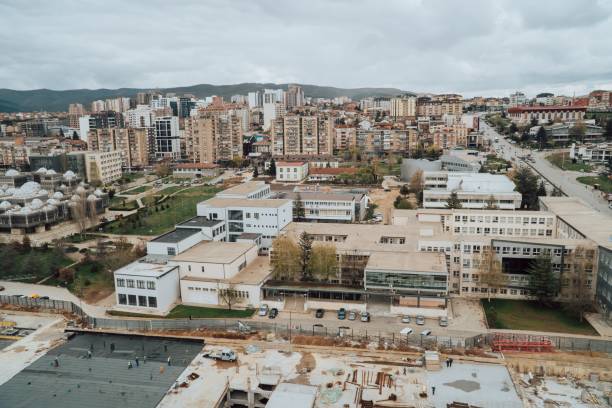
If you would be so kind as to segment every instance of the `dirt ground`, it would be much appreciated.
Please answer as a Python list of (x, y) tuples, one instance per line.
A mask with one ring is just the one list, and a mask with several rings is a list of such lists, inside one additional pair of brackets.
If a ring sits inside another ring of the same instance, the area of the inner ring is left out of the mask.
[(370, 191), (369, 197), (378, 207), (375, 211), (383, 215), (383, 224), (390, 224), (391, 220), (393, 205), (395, 199), (399, 193), (399, 191), (395, 189), (389, 191), (385, 191), (382, 189), (374, 189)]

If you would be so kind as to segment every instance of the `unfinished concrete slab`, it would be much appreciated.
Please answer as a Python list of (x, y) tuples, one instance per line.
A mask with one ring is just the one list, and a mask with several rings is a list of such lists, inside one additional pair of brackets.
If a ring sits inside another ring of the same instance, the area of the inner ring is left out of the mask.
[[(202, 342), (180, 341), (133, 336), (82, 334), (75, 336), (63, 344), (49, 351), (0, 387), (3, 405), (17, 408), (39, 406), (64, 408), (99, 407), (133, 407), (152, 408), (156, 406), (193, 358), (202, 348)], [(168, 366), (167, 357), (172, 358)]]

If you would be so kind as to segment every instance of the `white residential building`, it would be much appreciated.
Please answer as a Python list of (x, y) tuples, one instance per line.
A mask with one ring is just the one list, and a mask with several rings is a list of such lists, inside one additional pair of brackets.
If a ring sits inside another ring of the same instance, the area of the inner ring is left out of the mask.
[(606, 164), (612, 157), (612, 143), (602, 143), (598, 144), (586, 144), (578, 146), (575, 144), (571, 145), (569, 157), (572, 159), (580, 160), (584, 162), (597, 163), (601, 163)]
[(368, 198), (366, 194), (356, 194), (344, 192), (321, 192), (305, 191), (299, 192), (283, 193), (279, 194), (279, 198), (287, 198), (293, 200), (294, 204), (299, 195), (302, 201), (304, 208), (304, 218), (299, 221), (314, 222), (325, 222), (348, 223), (358, 222), (364, 219), (368, 204)]
[(137, 128), (148, 128), (152, 127), (153, 116), (153, 112), (152, 108), (148, 105), (139, 105), (134, 109), (127, 110), (124, 114), (125, 118), (125, 123), (126, 127)]
[(287, 182), (299, 182), (305, 179), (308, 175), (308, 162), (296, 161), (298, 162), (281, 162), (276, 162), (276, 181)]
[(263, 126), (264, 130), (268, 130), (270, 128), (272, 121), (278, 117), (284, 107), (284, 91), (281, 89), (271, 90), (273, 89), (265, 89), (263, 93), (262, 100), (263, 111), (264, 119), (264, 124)]
[(261, 199), (270, 197), (271, 192), (269, 183), (268, 185), (263, 181), (250, 181), (248, 182), (242, 183), (222, 191), (216, 194), (216, 197), (221, 198), (253, 199)]
[(253, 233), (261, 235), (261, 250), (266, 251), (271, 247), (272, 241), (284, 227), (292, 221), (292, 201), (281, 199), (260, 199), (226, 198), (215, 197), (197, 204), (197, 214), (212, 220), (224, 220), (227, 224), (227, 241), (235, 242), (243, 233)]
[(115, 151), (102, 152), (98, 151), (89, 151), (85, 153), (86, 176), (89, 183), (100, 183), (104, 185), (110, 184), (122, 177), (122, 156), (121, 151)]
[(487, 205), (491, 196), (497, 209), (512, 210), (520, 208), (522, 197), (520, 193), (516, 192), (514, 183), (507, 177), (503, 175), (496, 175), (485, 173), (470, 173), (448, 172), (443, 171), (431, 172), (424, 172), (425, 188), (423, 195), (423, 208), (446, 208), (447, 201), (453, 192), (457, 194), (463, 208), (470, 209), (484, 209)]
[(157, 237), (147, 243), (147, 255), (175, 256), (198, 244), (203, 241), (224, 241), (227, 235), (226, 232), (225, 222), (221, 220), (210, 220), (204, 217), (196, 216), (176, 226), (175, 230)]
[(167, 314), (178, 301), (180, 297), (179, 280), (179, 267), (175, 265), (169, 265), (164, 262), (158, 263), (141, 259), (125, 266), (115, 271), (114, 275), (116, 302), (116, 308), (138, 313)]

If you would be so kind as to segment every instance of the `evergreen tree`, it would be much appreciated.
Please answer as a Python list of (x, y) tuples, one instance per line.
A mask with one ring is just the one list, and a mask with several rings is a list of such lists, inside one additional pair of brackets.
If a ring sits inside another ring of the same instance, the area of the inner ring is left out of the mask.
[(547, 196), (547, 193), (545, 185), (543, 180), (541, 180), (537, 191), (537, 195), (538, 197)]
[(547, 304), (556, 297), (559, 290), (559, 279), (553, 272), (551, 258), (547, 256), (540, 256), (531, 261), (530, 265), (527, 270), (529, 274), (529, 288), (531, 295), (535, 297), (537, 301), (543, 304)]
[(300, 249), (301, 254), (301, 265), (302, 277), (306, 280), (310, 280), (311, 278), (310, 272), (308, 267), (310, 260), (312, 249), (312, 239), (306, 232), (302, 232), (298, 245)]
[(517, 169), (514, 178), (516, 189), (522, 196), (521, 209), (538, 210), (538, 181), (537, 177), (528, 167), (522, 166)]
[(268, 171), (269, 176), (275, 177), (276, 175), (276, 164), (274, 159), (272, 159), (270, 163), (270, 165)]
[(293, 206), (293, 219), (298, 222), (302, 221), (305, 217), (305, 210), (301, 195), (299, 192), (298, 192), (294, 201)]
[(544, 128), (544, 126), (540, 126), (536, 135), (536, 138), (539, 145), (540, 149), (542, 149), (546, 146), (547, 142), (547, 136), (546, 131)]
[(402, 185), (400, 189), (400, 194), (403, 196), (407, 196), (410, 192), (410, 190), (407, 185)]
[(453, 209), (458, 209), (462, 208), (462, 204), (458, 197), (457, 192), (453, 191), (447, 200), (446, 207), (446, 208)]

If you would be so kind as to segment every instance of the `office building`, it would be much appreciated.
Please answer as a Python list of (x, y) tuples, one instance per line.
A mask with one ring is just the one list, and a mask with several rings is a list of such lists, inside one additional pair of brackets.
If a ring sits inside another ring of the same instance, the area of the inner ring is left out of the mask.
[(159, 159), (171, 159), (175, 160), (181, 158), (181, 149), (179, 123), (178, 117), (174, 116), (166, 116), (164, 117), (159, 117), (154, 119), (155, 139), (155, 157)]

